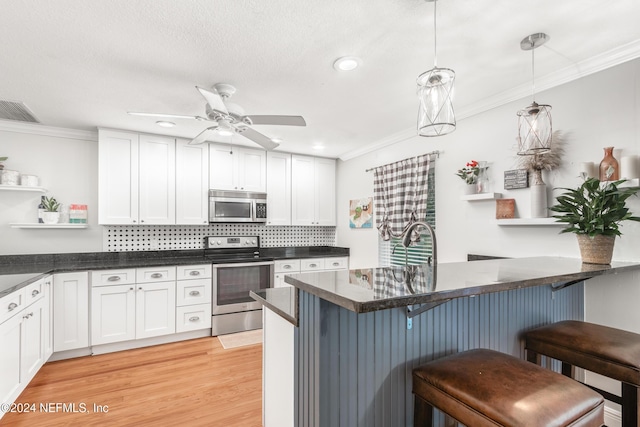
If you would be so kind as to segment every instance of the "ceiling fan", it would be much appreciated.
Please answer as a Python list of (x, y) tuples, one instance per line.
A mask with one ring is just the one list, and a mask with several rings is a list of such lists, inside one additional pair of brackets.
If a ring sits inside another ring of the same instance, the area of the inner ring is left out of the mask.
[(214, 122), (212, 126), (207, 128), (188, 143), (191, 144), (200, 144), (205, 142), (212, 131), (222, 136), (229, 136), (237, 133), (243, 136), (268, 150), (276, 148), (279, 144), (263, 134), (250, 127), (254, 125), (274, 125), (297, 126), (307, 126), (303, 116), (265, 115), (245, 115), (243, 109), (238, 105), (227, 100), (237, 91), (234, 86), (228, 84), (220, 83), (215, 85), (211, 91), (198, 86), (196, 88), (206, 100), (205, 116), (195, 116), (138, 112), (127, 112), (131, 115), (170, 118), (183, 118)]

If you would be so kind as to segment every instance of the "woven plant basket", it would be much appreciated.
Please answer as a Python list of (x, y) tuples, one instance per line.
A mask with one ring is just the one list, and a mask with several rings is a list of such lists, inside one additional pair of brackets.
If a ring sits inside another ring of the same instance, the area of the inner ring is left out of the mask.
[(576, 234), (583, 263), (598, 264), (610, 264), (612, 257), (615, 239), (615, 236), (596, 235), (593, 238), (583, 234)]

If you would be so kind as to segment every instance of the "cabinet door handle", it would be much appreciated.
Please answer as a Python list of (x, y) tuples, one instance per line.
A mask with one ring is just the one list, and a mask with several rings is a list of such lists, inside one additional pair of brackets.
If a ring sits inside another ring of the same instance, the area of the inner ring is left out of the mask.
[(309, 265), (312, 269), (313, 268), (317, 267), (317, 264), (313, 263)]
[(138, 287), (138, 290), (142, 290), (143, 288), (142, 287)]
[(33, 297), (37, 296), (40, 292), (39, 290), (33, 290), (31, 296), (32, 294), (32, 298)]
[(195, 271), (190, 271), (189, 275), (192, 276), (196, 276), (200, 275), (200, 271), (194, 270)]
[(162, 273), (154, 273), (149, 277), (154, 278), (161, 278), (163, 277)]
[(112, 282), (118, 281), (122, 279), (121, 278), (120, 276), (112, 276), (108, 277), (107, 281)]
[(291, 265), (285, 265), (284, 264), (283, 269), (287, 269), (287, 270), (292, 268)]
[(132, 287), (131, 286), (129, 290), (132, 291), (135, 289)]
[(14, 302), (13, 302), (8, 305), (8, 311), (12, 311), (16, 308), (19, 307), (17, 306), (19, 305)]
[(341, 264), (339, 262), (335, 262), (331, 265), (335, 266), (339, 266)]
[(189, 318), (189, 321), (194, 322), (201, 320), (199, 316), (193, 316)]
[(200, 295), (200, 292), (196, 290), (192, 291), (190, 291), (189, 294), (191, 296), (196, 296)]

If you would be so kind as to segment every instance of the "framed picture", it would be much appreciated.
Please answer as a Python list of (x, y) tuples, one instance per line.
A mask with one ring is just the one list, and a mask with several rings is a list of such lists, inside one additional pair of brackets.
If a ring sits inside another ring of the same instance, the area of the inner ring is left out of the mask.
[(349, 220), (350, 228), (372, 228), (373, 224), (373, 197), (367, 197), (360, 199), (355, 199), (350, 201), (349, 216), (350, 214)]

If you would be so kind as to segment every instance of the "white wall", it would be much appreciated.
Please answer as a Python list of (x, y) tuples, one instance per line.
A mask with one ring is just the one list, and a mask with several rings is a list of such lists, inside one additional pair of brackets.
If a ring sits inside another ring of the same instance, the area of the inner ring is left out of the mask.
[[(49, 135), (29, 133), (21, 131), (0, 130), (0, 157), (9, 156), (4, 168), (40, 176), (40, 186), (47, 188), (48, 193), (9, 191), (0, 191), (0, 255), (46, 253), (91, 252), (102, 250), (102, 227), (97, 225), (97, 155), (98, 151), (97, 140), (90, 140), (90, 133), (86, 132), (88, 137), (84, 139), (76, 139), (84, 134), (57, 130), (52, 130)], [(60, 202), (68, 205), (74, 203), (88, 205), (89, 228), (68, 230), (60, 229), (19, 229), (10, 227), (9, 223), (26, 223), (37, 222), (37, 207), (41, 195), (53, 196)], [(9, 126), (0, 126), (1, 130)]]
[[(454, 173), (472, 159), (489, 161), (493, 190), (516, 200), (516, 216), (529, 217), (529, 189), (503, 190), (503, 171), (517, 168), (516, 141), (516, 111), (530, 103), (532, 99), (526, 98), (459, 121), (457, 130), (449, 135), (436, 138), (414, 137), (351, 160), (338, 162), (338, 214), (337, 245), (351, 247), (351, 268), (371, 267), (377, 260), (377, 229), (350, 229), (347, 216), (349, 200), (373, 195), (373, 174), (365, 169), (435, 150), (443, 152), (436, 163), (436, 227), (439, 262), (464, 261), (467, 253), (517, 257), (543, 255), (580, 257), (577, 243), (573, 234), (559, 234), (560, 226), (500, 227), (495, 222), (495, 201), (460, 201), (463, 183)], [(614, 155), (620, 161), (622, 156), (640, 153), (640, 60), (635, 60), (537, 94), (536, 101), (551, 104), (554, 129), (565, 131), (569, 136), (564, 165), (556, 171), (543, 175), (549, 187), (549, 205), (559, 192), (552, 193), (551, 187), (573, 187), (579, 185), (578, 173), (581, 161), (599, 163), (603, 156), (603, 146), (615, 146)], [(623, 229), (624, 236), (616, 241), (614, 260), (640, 260), (640, 223), (627, 222)], [(636, 198), (630, 202), (631, 209), (640, 215), (640, 199)]]

